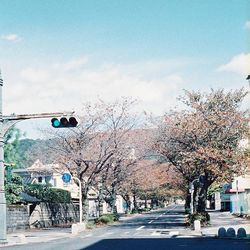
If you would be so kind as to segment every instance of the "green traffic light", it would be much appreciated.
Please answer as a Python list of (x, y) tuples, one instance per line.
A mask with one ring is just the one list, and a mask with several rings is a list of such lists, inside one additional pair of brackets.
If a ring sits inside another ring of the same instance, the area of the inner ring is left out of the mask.
[(51, 121), (53, 127), (56, 128), (65, 128), (76, 127), (78, 123), (75, 117), (70, 117), (69, 120), (65, 117), (61, 117), (63, 118), (60, 118), (60, 120), (56, 118), (52, 118)]
[(50, 121), (52, 122), (52, 126), (55, 127), (59, 127), (60, 125), (60, 121), (56, 118), (54, 118)]

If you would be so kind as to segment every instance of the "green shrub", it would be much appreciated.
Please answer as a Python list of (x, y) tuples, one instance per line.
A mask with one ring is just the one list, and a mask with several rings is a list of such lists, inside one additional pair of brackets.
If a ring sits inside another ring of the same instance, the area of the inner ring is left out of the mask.
[(110, 217), (106, 215), (103, 215), (101, 216), (95, 220), (96, 224), (107, 224), (113, 222), (112, 218), (110, 218)]
[(188, 217), (188, 223), (191, 225), (193, 225), (195, 220), (199, 220), (201, 223), (201, 225), (205, 225), (209, 223), (210, 219), (210, 217), (208, 213), (206, 212), (202, 212), (204, 213), (199, 213), (189, 214)]
[(119, 219), (119, 215), (116, 213), (112, 214), (104, 214), (95, 220), (96, 223), (99, 224), (104, 224), (113, 223), (114, 221), (118, 221)]
[(43, 202), (54, 203), (70, 203), (71, 199), (71, 195), (69, 191), (61, 189), (52, 188), (52, 187), (48, 185), (38, 184), (28, 184), (30, 185), (26, 185), (24, 191), (25, 192), (28, 194), (37, 198)]
[(20, 202), (21, 198), (20, 195), (22, 191), (23, 193), (24, 188), (22, 182), (22, 178), (19, 176), (15, 174), (13, 174), (10, 180), (7, 180), (7, 178), (5, 178), (5, 190), (6, 200), (7, 204), (14, 204), (18, 202)]
[(135, 214), (139, 213), (139, 210), (137, 209), (132, 209), (131, 214)]
[(89, 222), (86, 224), (86, 228), (89, 229), (94, 229), (95, 228), (95, 224), (93, 222)]

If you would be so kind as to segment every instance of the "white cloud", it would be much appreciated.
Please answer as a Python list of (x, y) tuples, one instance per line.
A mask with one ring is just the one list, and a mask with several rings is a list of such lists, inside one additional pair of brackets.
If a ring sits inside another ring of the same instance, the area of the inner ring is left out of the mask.
[(0, 37), (3, 41), (4, 40), (12, 42), (17, 42), (21, 40), (21, 38), (16, 34), (5, 34), (7, 35), (3, 35)]
[(241, 53), (241, 54), (234, 56), (229, 62), (225, 64), (220, 66), (217, 70), (220, 71), (228, 71), (237, 73), (242, 75), (246, 75), (250, 73), (250, 53)]
[(30, 67), (23, 69), (20, 73), (20, 75), (24, 80), (35, 83), (42, 82), (44, 82), (48, 80), (50, 74), (48, 70), (44, 69), (38, 69)]
[(82, 68), (88, 61), (88, 57), (82, 57), (80, 58), (75, 59), (68, 61), (70, 62), (62, 63), (58, 63), (54, 64), (54, 67), (57, 69), (65, 70), (67, 71), (76, 70)]
[[(184, 86), (183, 80), (179, 73), (181, 63), (177, 67), (170, 66), (169, 62), (156, 62), (156, 64), (165, 65), (161, 69), (159, 74), (159, 69), (155, 67), (153, 62), (147, 62), (130, 65), (125, 65), (103, 64), (93, 68), (82, 57), (82, 59), (67, 62), (58, 64), (53, 63), (42, 68), (32, 67), (25, 68), (21, 70), (17, 80), (6, 88), (6, 113), (24, 113), (61, 111), (74, 109), (81, 110), (82, 103), (89, 101), (96, 101), (99, 97), (107, 101), (111, 101), (122, 96), (130, 96), (139, 100), (140, 105), (137, 109), (145, 110), (160, 114), (165, 110), (175, 105), (176, 98), (180, 93)], [(142, 73), (144, 64), (145, 75)], [(69, 70), (64, 71), (67, 65)], [(59, 67), (59, 65), (64, 65), (64, 67)], [(152, 67), (147, 66), (152, 64)]]
[(250, 29), (250, 21), (246, 21), (245, 26), (246, 29)]

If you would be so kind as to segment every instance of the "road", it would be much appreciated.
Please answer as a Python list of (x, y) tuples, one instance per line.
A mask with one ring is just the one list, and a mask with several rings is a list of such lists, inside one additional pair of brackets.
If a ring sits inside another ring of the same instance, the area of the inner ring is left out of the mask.
[(54, 240), (48, 242), (6, 247), (5, 249), (14, 249), (27, 250), (31, 249), (40, 250), (51, 250), (56, 249), (65, 250), (63, 249), (72, 250), (78, 249), (95, 250), (142, 250), (187, 249), (192, 249), (196, 250), (205, 249), (215, 250), (220, 249), (234, 250), (245, 249), (250, 249), (250, 242), (245, 240), (235, 240), (225, 239), (205, 238), (195, 237), (188, 235), (189, 229), (185, 227), (183, 209), (181, 206), (173, 205), (167, 208), (138, 216), (128, 219), (127, 218), (116, 224), (100, 228), (85, 232), (75, 237), (70, 237), (58, 240)]

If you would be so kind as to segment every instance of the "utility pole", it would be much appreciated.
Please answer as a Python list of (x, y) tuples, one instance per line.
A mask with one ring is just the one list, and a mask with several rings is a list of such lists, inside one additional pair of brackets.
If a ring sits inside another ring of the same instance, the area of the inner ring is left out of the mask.
[(7, 242), (7, 232), (6, 203), (4, 184), (4, 176), (5, 172), (4, 167), (4, 137), (8, 130), (14, 125), (18, 122), (29, 119), (46, 118), (51, 118), (55, 116), (60, 116), (73, 115), (74, 112), (67, 112), (61, 113), (63, 112), (52, 113), (30, 114), (15, 115), (5, 116), (3, 115), (2, 98), (3, 80), (1, 76), (1, 71), (0, 74), (0, 244), (6, 244)]

